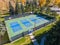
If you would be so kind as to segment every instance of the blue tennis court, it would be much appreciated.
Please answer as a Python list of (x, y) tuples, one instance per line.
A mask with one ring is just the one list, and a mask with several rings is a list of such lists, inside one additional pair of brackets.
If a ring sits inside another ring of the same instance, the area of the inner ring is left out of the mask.
[(39, 20), (35, 18), (30, 18), (31, 21), (37, 24), (39, 23)]
[[(9, 35), (9, 38), (15, 37), (15, 36), (27, 31), (29, 31), (33, 30), (33, 28), (37, 27), (49, 22), (50, 21), (44, 18), (40, 17), (39, 17), (36, 15), (29, 15), (29, 16), (17, 18), (5, 21), (7, 29), (9, 29), (7, 31)], [(18, 37), (19, 36), (17, 36), (17, 37)], [(13, 39), (12, 38), (12, 40), (13, 40)]]
[[(38, 26), (48, 22), (50, 22), (49, 21), (41, 17), (38, 17), (39, 16), (33, 15), (33, 18), (31, 14), (30, 17), (26, 18), (26, 17), (22, 18), (19, 20), (16, 21), (15, 23), (14, 21), (10, 22), (10, 24), (9, 24), (11, 29), (11, 28), (14, 34), (15, 32), (18, 32), (24, 30), (24, 26), (26, 28), (25, 30), (28, 28), (29, 31), (30, 29), (34, 27), (34, 24), (35, 24), (35, 27), (39, 26)], [(20, 21), (18, 22), (18, 21)], [(19, 22), (21, 22), (19, 23)], [(32, 27), (30, 28), (30, 27)], [(22, 25), (21, 24), (22, 24)]]
[(29, 27), (33, 25), (29, 22), (29, 21), (25, 19), (26, 20), (21, 20), (22, 24), (24, 24), (24, 26)]
[(10, 26), (13, 32), (16, 32), (23, 29), (22, 28), (18, 23), (19, 22), (14, 22), (10, 23)]
[[(35, 23), (35, 26), (39, 26), (40, 25), (48, 22), (48, 20), (44, 19), (45, 18), (34, 16), (33, 14), (33, 18), (31, 15), (29, 18), (25, 19), (25, 18), (20, 20), (21, 24), (17, 23), (19, 22), (14, 22), (14, 21), (10, 23), (10, 26), (13, 32), (17, 32), (23, 30), (23, 28), (24, 26), (30, 30), (30, 26), (32, 29), (32, 25), (33, 27)], [(27, 21), (27, 19), (28, 19), (28, 20)], [(30, 21), (29, 22), (29, 20), (30, 20)], [(31, 22), (32, 22), (32, 23), (31, 24)], [(21, 25), (22, 24), (24, 25)]]

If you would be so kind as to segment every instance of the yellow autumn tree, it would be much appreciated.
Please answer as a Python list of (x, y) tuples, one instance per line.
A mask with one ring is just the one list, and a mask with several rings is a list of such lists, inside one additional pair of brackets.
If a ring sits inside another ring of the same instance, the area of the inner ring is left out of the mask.
[(41, 7), (45, 5), (46, 4), (46, 0), (39, 0), (39, 4)]
[(60, 0), (55, 0), (55, 3), (56, 5), (60, 3)]
[(10, 1), (13, 8), (15, 9), (15, 0), (0, 0), (0, 14), (4, 14), (8, 12), (9, 10), (9, 1)]
[(18, 0), (18, 2), (21, 2), (24, 6), (26, 2), (26, 1), (27, 0)]
[(51, 3), (55, 5), (59, 4), (60, 2), (60, 0), (51, 0)]

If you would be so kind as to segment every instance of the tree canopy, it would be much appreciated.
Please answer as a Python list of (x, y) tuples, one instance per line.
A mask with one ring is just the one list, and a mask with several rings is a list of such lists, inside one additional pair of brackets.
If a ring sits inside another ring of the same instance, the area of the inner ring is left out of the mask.
[(48, 33), (47, 38), (45, 42), (45, 45), (60, 45), (60, 20), (56, 23), (57, 24), (53, 26)]

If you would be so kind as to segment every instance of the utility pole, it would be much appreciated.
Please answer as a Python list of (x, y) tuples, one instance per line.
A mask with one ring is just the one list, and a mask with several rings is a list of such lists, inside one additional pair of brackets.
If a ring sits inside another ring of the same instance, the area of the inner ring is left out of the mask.
[(35, 32), (36, 28), (36, 22), (34, 22), (34, 29), (33, 29)]

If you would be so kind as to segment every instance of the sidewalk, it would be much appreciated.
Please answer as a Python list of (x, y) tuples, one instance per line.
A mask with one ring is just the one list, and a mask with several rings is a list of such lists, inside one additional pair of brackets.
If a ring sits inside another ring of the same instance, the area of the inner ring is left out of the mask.
[(39, 45), (37, 41), (32, 33), (29, 34), (29, 35), (34, 45)]

